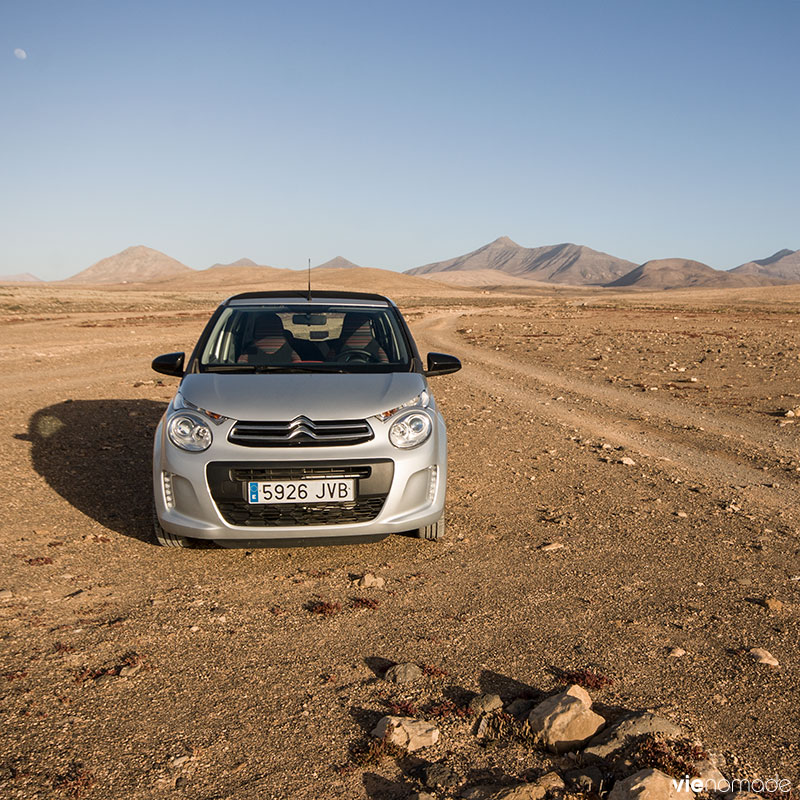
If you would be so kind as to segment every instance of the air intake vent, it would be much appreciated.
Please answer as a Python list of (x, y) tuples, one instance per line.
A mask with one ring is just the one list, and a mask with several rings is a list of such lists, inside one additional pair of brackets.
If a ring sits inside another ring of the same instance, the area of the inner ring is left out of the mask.
[(357, 444), (371, 440), (374, 435), (366, 420), (313, 421), (304, 416), (300, 416), (289, 422), (260, 422), (239, 421), (232, 428), (228, 437), (230, 442), (247, 447), (289, 447), (336, 446)]

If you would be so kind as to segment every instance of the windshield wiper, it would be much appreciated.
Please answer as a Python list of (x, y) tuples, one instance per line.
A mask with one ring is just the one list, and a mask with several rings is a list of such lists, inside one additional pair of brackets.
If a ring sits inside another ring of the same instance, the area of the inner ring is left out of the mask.
[(265, 365), (252, 365), (257, 373), (269, 372), (286, 373), (344, 373), (348, 371), (340, 366), (319, 364), (320, 365), (307, 366), (294, 364), (290, 365), (274, 365), (269, 364)]
[(203, 372), (264, 373), (270, 372), (279, 373), (343, 373), (350, 371), (341, 365), (325, 364), (311, 365), (289, 364), (284, 365), (274, 364), (244, 364), (222, 365), (207, 364), (202, 366)]

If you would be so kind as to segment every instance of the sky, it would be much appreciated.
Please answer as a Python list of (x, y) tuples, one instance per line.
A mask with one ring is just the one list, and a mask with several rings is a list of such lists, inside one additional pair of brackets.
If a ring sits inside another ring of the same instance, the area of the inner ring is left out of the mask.
[(28, 271), (46, 279), (63, 278), (131, 245), (146, 244), (196, 268), (246, 257), (271, 266), (299, 267), (341, 255), (361, 265), (404, 269), (466, 253), (504, 234), (528, 248), (570, 241), (639, 263), (653, 258), (688, 257), (725, 269), (785, 248), (800, 249), (800, 2), (734, 0), (456, 1), (236, 1), (0, 0), (0, 275)]

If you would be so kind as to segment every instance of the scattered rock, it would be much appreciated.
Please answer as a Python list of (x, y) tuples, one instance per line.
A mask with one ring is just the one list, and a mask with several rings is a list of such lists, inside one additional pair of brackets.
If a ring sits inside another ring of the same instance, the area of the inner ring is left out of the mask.
[(485, 694), (473, 697), (469, 704), (469, 709), (474, 715), (478, 716), (483, 714), (487, 714), (495, 710), (502, 708), (502, 700), (497, 694)]
[(411, 795), (410, 796), (409, 800), (435, 800), (434, 796), (427, 792), (416, 792)]
[(619, 463), (628, 466), (635, 466), (636, 462), (632, 459), (629, 457), (624, 457), (619, 460)]
[(467, 800), (540, 800), (544, 795), (544, 791), (536, 788), (535, 784), (521, 783), (510, 786), (503, 787), (491, 786), (482, 786), (474, 787), (461, 794), (461, 797)]
[(190, 755), (182, 755), (172, 758), (169, 762), (169, 766), (172, 768), (179, 768), (190, 760)]
[(508, 705), (506, 709), (507, 713), (515, 717), (520, 718), (527, 716), (533, 706), (533, 701), (522, 698), (517, 698)]
[(681, 511), (677, 511), (676, 513), (676, 517), (684, 519), (688, 517), (688, 516), (687, 512)]
[(389, 742), (411, 751), (434, 745), (439, 740), (439, 731), (437, 727), (429, 722), (408, 717), (384, 716), (372, 731), (372, 736), (379, 739), (387, 738)]
[(728, 783), (725, 777), (719, 770), (716, 765), (709, 760), (704, 760), (694, 765), (698, 780), (701, 780), (707, 792), (713, 793), (717, 792), (718, 787), (727, 787)]
[(411, 662), (397, 664), (389, 668), (384, 675), (385, 680), (398, 684), (408, 684), (414, 682), (422, 677), (422, 671), (419, 666)]
[(355, 584), (360, 588), (383, 588), (385, 585), (385, 580), (383, 577), (377, 576), (371, 573), (365, 573)]
[(545, 793), (551, 790), (562, 790), (566, 788), (564, 782), (559, 774), (555, 771), (551, 771), (537, 779), (534, 785), (544, 789)]
[(595, 766), (589, 766), (584, 768), (571, 770), (564, 775), (567, 780), (576, 790), (585, 793), (590, 793), (599, 794), (603, 784), (603, 775), (600, 769)]
[(442, 763), (437, 762), (427, 765), (422, 769), (421, 774), (423, 782), (427, 787), (432, 789), (453, 787), (459, 783), (459, 778), (453, 769)]
[(565, 691), (546, 699), (531, 710), (528, 719), (532, 732), (539, 734), (542, 742), (550, 750), (557, 753), (564, 753), (582, 746), (605, 725), (605, 719), (591, 710), (591, 698), (585, 690), (577, 685), (572, 685)]
[(668, 655), (674, 658), (680, 658), (686, 655), (686, 651), (682, 648), (677, 646), (671, 649)]
[(784, 606), (782, 601), (772, 597), (768, 597), (761, 601), (761, 605), (765, 608), (771, 612), (775, 613), (779, 613), (783, 611)]
[(143, 666), (143, 662), (139, 661), (140, 662), (124, 666), (120, 669), (119, 674), (120, 677), (130, 677), (134, 676), (141, 670)]
[(564, 548), (564, 544), (560, 542), (551, 542), (540, 546), (539, 550), (542, 552), (551, 552), (562, 549)]
[(616, 783), (608, 796), (608, 800), (679, 800), (688, 796), (693, 796), (693, 792), (688, 788), (683, 791), (679, 791), (673, 782), (673, 778), (656, 769), (649, 768), (641, 770), (627, 778)]
[(667, 737), (680, 737), (684, 735), (681, 728), (667, 720), (649, 712), (636, 712), (626, 716), (591, 740), (583, 752), (583, 756), (587, 763), (594, 763), (601, 762), (623, 750), (631, 740), (644, 734), (661, 734)]
[(8, 600), (13, 598), (13, 591), (6, 589), (0, 591), (0, 600)]
[(767, 665), (773, 667), (779, 667), (779, 662), (770, 652), (763, 648), (751, 648), (748, 652), (751, 658), (755, 660), (758, 663)]
[(763, 800), (763, 797), (753, 792), (741, 791), (728, 795), (728, 800)]

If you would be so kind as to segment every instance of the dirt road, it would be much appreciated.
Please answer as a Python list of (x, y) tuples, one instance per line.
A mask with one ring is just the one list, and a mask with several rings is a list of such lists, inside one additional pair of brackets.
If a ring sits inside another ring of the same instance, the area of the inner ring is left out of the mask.
[[(438, 720), (442, 742), (422, 757), (449, 763), (461, 783), (532, 775), (554, 763), (547, 755), (512, 741), (484, 748), (447, 701), (458, 707), (476, 691), (540, 697), (563, 684), (562, 671), (589, 668), (614, 680), (594, 693), (599, 709), (653, 708), (725, 755), (730, 773), (799, 779), (797, 433), (777, 415), (792, 401), (800, 370), (787, 311), (766, 306), (763, 314), (711, 309), (713, 325), (695, 310), (674, 309), (648, 325), (627, 307), (575, 309), (567, 299), (408, 309), (421, 348), (450, 351), (464, 358), (464, 371), (432, 385), (446, 415), (450, 437), (449, 538), (438, 546), (396, 536), (371, 545), (300, 550), (162, 550), (149, 542), (149, 439), (176, 383), (148, 371), (157, 352), (189, 349), (209, 312), (201, 303), (181, 316), (147, 299), (117, 311), (51, 312), (3, 321), (1, 456), (5, 465), (2, 588), (12, 593), (0, 603), (4, 794), (13, 797), (168, 798), (405, 798), (415, 786), (417, 758), (361, 763), (356, 755), (374, 721), (400, 703)], [(388, 661), (415, 661), (429, 668), (420, 684), (400, 688), (379, 678)], [(751, 647), (766, 647), (782, 664), (778, 670), (755, 664), (745, 653)], [(352, 579), (370, 571), (387, 579), (385, 589), (358, 589)], [(746, 338), (748, 349), (713, 333), (730, 320)], [(321, 599), (342, 606), (331, 616), (310, 613), (309, 604)], [(541, 544), (558, 541), (564, 548), (543, 553)], [(691, 338), (685, 320), (671, 318), (694, 313)], [(667, 655), (677, 645), (687, 652), (681, 659)]]

